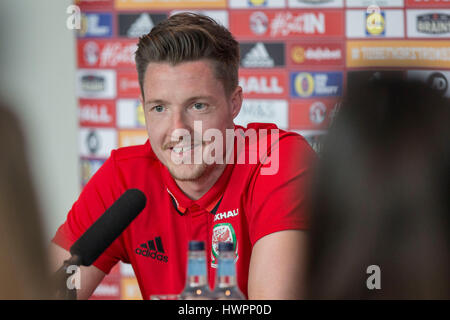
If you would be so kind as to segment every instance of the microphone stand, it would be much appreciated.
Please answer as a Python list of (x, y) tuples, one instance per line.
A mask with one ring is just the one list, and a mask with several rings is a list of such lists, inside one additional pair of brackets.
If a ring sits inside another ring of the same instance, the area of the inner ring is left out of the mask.
[(64, 261), (63, 265), (56, 271), (53, 277), (55, 287), (56, 295), (55, 299), (60, 300), (77, 300), (77, 294), (75, 286), (71, 290), (68, 285), (68, 281), (69, 277), (73, 275), (68, 269), (70, 267), (74, 265), (78, 267), (81, 265), (80, 256), (74, 255), (69, 259)]

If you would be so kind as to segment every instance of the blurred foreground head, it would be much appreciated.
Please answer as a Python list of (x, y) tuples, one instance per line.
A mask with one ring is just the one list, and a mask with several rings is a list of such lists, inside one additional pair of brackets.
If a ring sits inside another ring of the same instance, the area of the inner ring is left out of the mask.
[(33, 186), (27, 159), (25, 153), (25, 144), (23, 135), (17, 119), (11, 112), (0, 105), (0, 148), (1, 152), (0, 161), (0, 258), (0, 299), (48, 299), (50, 285), (47, 270), (48, 263), (45, 250), (38, 205)]
[[(311, 237), (309, 275), (309, 299), (409, 299), (450, 298), (450, 131), (450, 109), (449, 100), (422, 83), (393, 80), (374, 80), (361, 84), (347, 95), (325, 141), (322, 157), (315, 180), (311, 224)], [(380, 268), (380, 289), (368, 290), (367, 283), (375, 272), (366, 269), (373, 264)]]

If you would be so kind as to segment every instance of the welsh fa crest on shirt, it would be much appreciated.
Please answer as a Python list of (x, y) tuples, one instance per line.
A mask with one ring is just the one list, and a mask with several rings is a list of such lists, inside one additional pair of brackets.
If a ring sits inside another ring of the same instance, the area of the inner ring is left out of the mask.
[(238, 246), (235, 233), (233, 226), (229, 223), (221, 223), (215, 225), (213, 229), (212, 239), (211, 258), (211, 267), (217, 268), (218, 264), (219, 251), (218, 250), (218, 242), (232, 242), (235, 253), (236, 258), (235, 259), (235, 263), (238, 258)]

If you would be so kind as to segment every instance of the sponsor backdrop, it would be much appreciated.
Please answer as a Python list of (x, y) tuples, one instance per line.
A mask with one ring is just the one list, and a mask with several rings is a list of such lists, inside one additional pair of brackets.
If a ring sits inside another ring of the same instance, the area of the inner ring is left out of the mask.
[[(421, 79), (437, 89), (445, 96), (450, 97), (450, 0), (141, 0), (79, 0), (74, 3), (80, 7), (82, 15), (81, 29), (77, 31), (77, 93), (79, 100), (79, 142), (82, 187), (115, 148), (144, 143), (147, 138), (142, 107), (139, 100), (139, 85), (135, 69), (134, 56), (138, 37), (147, 33), (155, 24), (180, 11), (200, 12), (211, 17), (229, 29), (240, 43), (241, 55), (240, 84), (243, 88), (245, 97), (241, 112), (235, 121), (243, 126), (250, 122), (274, 122), (281, 128), (302, 133), (316, 150), (320, 152), (320, 142), (333, 118), (340, 98), (354, 83), (373, 77), (393, 77)], [(141, 299), (140, 291), (130, 265), (118, 264), (95, 291), (92, 299)]]

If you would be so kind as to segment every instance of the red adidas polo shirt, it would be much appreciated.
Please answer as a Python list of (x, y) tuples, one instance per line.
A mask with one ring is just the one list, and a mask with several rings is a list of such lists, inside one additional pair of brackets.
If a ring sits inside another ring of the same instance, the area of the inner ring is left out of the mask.
[[(52, 241), (67, 250), (105, 211), (126, 189), (139, 188), (147, 197), (146, 207), (122, 234), (93, 264), (107, 274), (119, 260), (132, 265), (144, 299), (149, 299), (151, 294), (179, 294), (185, 286), (188, 240), (202, 240), (206, 242), (209, 284), (214, 287), (217, 264), (217, 242), (222, 241), (233, 241), (237, 257), (236, 264), (238, 284), (243, 293), (247, 296), (248, 271), (252, 248), (256, 241), (265, 235), (282, 230), (306, 228), (305, 189), (314, 153), (304, 138), (297, 134), (279, 130), (279, 140), (270, 141), (268, 153), (278, 151), (279, 166), (278, 173), (271, 175), (260, 175), (262, 169), (268, 167), (270, 163), (243, 164), (237, 159), (245, 153), (236, 150), (234, 164), (229, 164), (213, 187), (200, 200), (192, 201), (180, 190), (168, 171), (155, 156), (148, 141), (143, 145), (121, 148), (112, 151), (111, 156), (90, 180), (69, 212), (66, 221), (57, 231)], [(275, 129), (275, 125), (261, 124), (251, 124), (246, 128), (236, 126), (243, 134), (249, 129)], [(246, 153), (253, 146), (250, 141), (245, 148)]]

